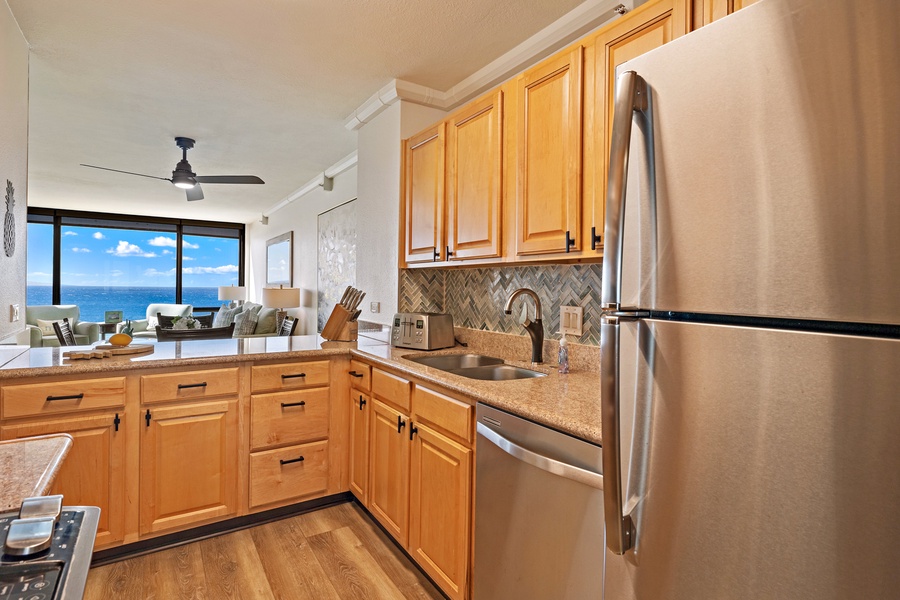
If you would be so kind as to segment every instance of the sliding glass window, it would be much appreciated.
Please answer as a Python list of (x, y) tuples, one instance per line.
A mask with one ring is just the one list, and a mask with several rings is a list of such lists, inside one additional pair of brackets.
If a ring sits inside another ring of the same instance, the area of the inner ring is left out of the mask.
[(29, 213), (28, 282), (28, 304), (77, 304), (83, 321), (104, 321), (106, 311), (121, 311), (125, 319), (141, 319), (145, 317), (147, 305), (153, 303), (190, 303), (197, 309), (218, 307), (217, 288), (221, 285), (241, 285), (243, 281), (243, 254), (244, 226), (240, 224), (214, 223), (148, 218), (144, 219), (92, 213), (31, 209)]

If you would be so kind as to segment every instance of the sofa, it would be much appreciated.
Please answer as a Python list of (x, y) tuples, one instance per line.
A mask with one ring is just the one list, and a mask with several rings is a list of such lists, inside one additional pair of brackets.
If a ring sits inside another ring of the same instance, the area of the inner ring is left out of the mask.
[[(193, 308), (191, 304), (152, 303), (147, 306), (145, 315), (145, 319), (139, 319), (131, 320), (132, 331), (132, 337), (136, 339), (145, 338), (156, 339), (157, 314), (175, 317), (182, 317), (191, 315)], [(116, 331), (121, 332), (127, 323), (124, 322), (117, 324)]]
[(227, 327), (233, 322), (235, 326), (234, 338), (270, 337), (278, 335), (276, 325), (277, 309), (250, 302), (235, 306), (224, 306), (217, 312), (213, 321), (213, 327)]
[(80, 308), (76, 305), (36, 305), (26, 306), (25, 315), (26, 331), (30, 347), (56, 347), (60, 345), (57, 337), (52, 327), (52, 322), (67, 318), (75, 335), (76, 342), (80, 345), (89, 345), (99, 340), (100, 336), (100, 329), (98, 323), (80, 321)]

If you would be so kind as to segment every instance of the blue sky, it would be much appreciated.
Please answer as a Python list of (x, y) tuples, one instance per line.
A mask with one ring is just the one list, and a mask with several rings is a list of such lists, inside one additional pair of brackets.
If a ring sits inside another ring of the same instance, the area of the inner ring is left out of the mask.
[[(61, 285), (159, 287), (175, 287), (176, 237), (174, 233), (85, 227), (64, 226), (62, 230), (61, 249)], [(183, 286), (188, 287), (210, 287), (234, 284), (238, 282), (239, 248), (238, 240), (197, 236), (183, 236)], [(52, 225), (28, 224), (28, 267), (27, 281), (29, 285), (50, 285), (52, 281)]]

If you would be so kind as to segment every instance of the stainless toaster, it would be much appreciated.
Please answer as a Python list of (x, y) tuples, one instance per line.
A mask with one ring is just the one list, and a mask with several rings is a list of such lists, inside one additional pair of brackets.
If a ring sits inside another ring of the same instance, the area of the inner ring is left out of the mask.
[(391, 335), (391, 346), (423, 350), (431, 350), (455, 346), (454, 332), (452, 316), (448, 314), (432, 313), (395, 313), (393, 320)]

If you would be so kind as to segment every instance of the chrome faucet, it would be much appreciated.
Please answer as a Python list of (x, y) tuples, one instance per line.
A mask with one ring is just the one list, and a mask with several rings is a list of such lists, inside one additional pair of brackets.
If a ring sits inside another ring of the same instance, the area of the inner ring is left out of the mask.
[(542, 348), (544, 335), (542, 321), (542, 312), (540, 299), (533, 290), (526, 288), (519, 288), (513, 292), (509, 297), (503, 310), (507, 314), (512, 314), (512, 303), (517, 297), (524, 294), (532, 297), (535, 305), (535, 317), (534, 321), (528, 320), (526, 315), (526, 319), (523, 325), (531, 338), (532, 344), (532, 363), (542, 363)]

